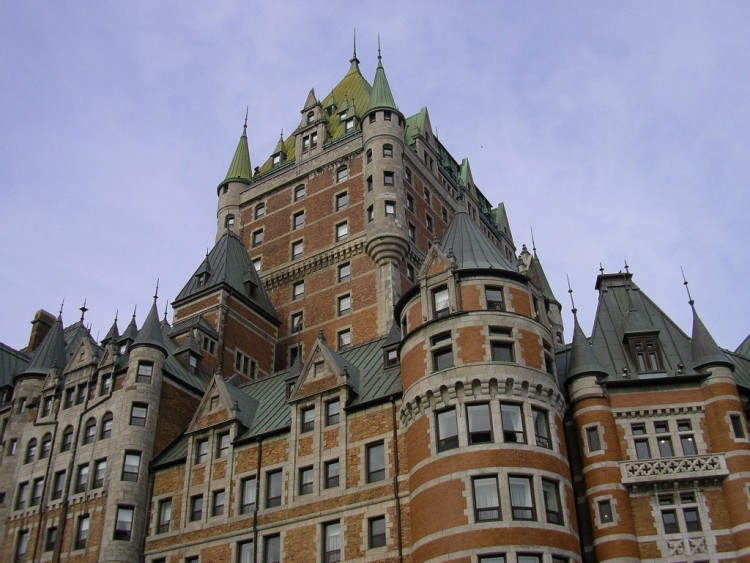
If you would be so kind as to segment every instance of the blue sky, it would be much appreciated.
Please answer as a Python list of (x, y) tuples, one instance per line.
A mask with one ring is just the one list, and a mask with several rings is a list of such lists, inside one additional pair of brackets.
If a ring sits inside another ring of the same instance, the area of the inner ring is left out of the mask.
[(637, 284), (689, 333), (690, 312), (679, 269), (684, 268), (699, 314), (721, 346), (734, 349), (750, 331), (750, 304), (742, 294), (749, 275), (747, 213), (750, 201), (750, 33), (750, 4), (743, 2), (378, 2), (360, 6), (349, 2), (29, 2), (0, 4), (0, 286), (0, 341), (17, 348), (26, 345), (33, 312), (42, 307), (56, 314), (64, 298), (64, 323), (76, 322), (85, 298), (93, 336), (104, 337), (118, 309), (122, 331), (137, 304), (140, 326), (160, 278), (160, 309), (181, 290), (215, 239), (216, 186), (225, 176), (249, 105), (249, 143), (253, 165), (259, 165), (273, 149), (281, 129), (293, 131), (310, 87), (322, 98), (348, 70), (354, 27), (363, 75), (373, 80), (379, 32), (386, 71), (398, 106), (408, 116), (427, 106), (439, 137), (458, 160), (468, 156), (476, 182), (493, 203), (506, 203), (516, 245), (531, 244), (530, 228), (552, 287), (566, 311), (566, 337), (572, 337), (566, 276), (570, 278), (584, 331), (589, 335), (596, 306), (595, 279), (601, 262), (607, 272), (620, 271), (627, 260)]

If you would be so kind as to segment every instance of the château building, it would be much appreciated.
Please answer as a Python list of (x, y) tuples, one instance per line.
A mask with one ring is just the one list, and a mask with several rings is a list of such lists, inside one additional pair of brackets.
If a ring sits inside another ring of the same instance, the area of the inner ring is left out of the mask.
[(516, 247), (503, 204), (493, 207), (474, 181), (468, 159), (456, 160), (435, 135), (426, 107), (406, 116), (396, 104), (380, 56), (372, 84), (361, 74), (356, 51), (342, 80), (322, 99), (311, 89), (299, 110), (299, 125), (252, 168), (245, 125), (225, 179), (218, 184), (217, 233), (212, 249), (185, 270), (186, 283), (173, 302), (173, 322), (159, 316), (157, 298), (139, 329), (135, 315), (121, 334), (117, 320), (101, 343), (93, 339), (82, 320), (68, 326), (43, 310), (35, 315), (28, 347), (19, 351), (0, 345), (0, 532), (7, 561), (207, 562), (358, 561), (553, 563), (588, 561), (750, 561), (750, 446), (746, 403), (750, 392), (750, 338), (733, 353), (718, 346), (694, 309), (691, 335), (686, 334), (636, 285), (631, 272), (597, 275), (598, 307), (590, 338), (576, 320), (567, 345), (560, 308), (536, 252)]

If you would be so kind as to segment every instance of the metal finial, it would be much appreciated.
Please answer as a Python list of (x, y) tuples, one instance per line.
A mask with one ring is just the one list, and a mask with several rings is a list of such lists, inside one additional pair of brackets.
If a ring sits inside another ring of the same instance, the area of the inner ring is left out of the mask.
[(167, 299), (165, 303), (164, 314), (164, 320), (166, 323), (167, 319), (168, 309), (169, 300)]
[(685, 287), (689, 300), (688, 302), (691, 307), (694, 305), (694, 301), (691, 296), (689, 289), (689, 283), (686, 279), (683, 268), (681, 266), (680, 268), (683, 279), (683, 283)]
[(600, 261), (600, 266), (599, 270), (601, 276), (602, 275), (604, 274), (604, 269), (602, 264)]
[(379, 65), (382, 58), (381, 49), (380, 35), (378, 32), (378, 57)]
[(533, 230), (533, 226), (531, 227), (530, 228), (531, 232), (532, 248), (535, 258), (536, 256), (536, 249)]
[(627, 262), (627, 260), (625, 260), (624, 265), (626, 273), (629, 274), (629, 266)]
[(86, 306), (86, 297), (84, 300), (83, 306), (79, 309), (81, 312), (81, 316), (80, 321), (82, 325), (83, 325), (85, 314), (89, 309)]
[(116, 310), (115, 318), (114, 319), (114, 323), (117, 323), (118, 319), (119, 310), (120, 309)]
[(356, 43), (356, 28), (354, 28), (353, 33), (353, 60), (356, 60), (357, 58)]
[(249, 110), (249, 106), (250, 105), (246, 106), (246, 113), (244, 123), (243, 129), (244, 127), (244, 131), (246, 134), (247, 123)]
[(136, 317), (137, 307), (137, 303), (134, 307), (132, 317), (134, 321)]
[(573, 296), (573, 291), (571, 287), (569, 276), (570, 275), (566, 275), (566, 277), (568, 285), (568, 292), (570, 297), (571, 303), (572, 308), (571, 311), (575, 317), (577, 314), (577, 309), (575, 306)]
[(64, 304), (65, 300), (63, 297), (63, 299), (60, 306), (59, 312), (59, 316), (61, 317), (63, 312)]
[(157, 279), (155, 293), (153, 297), (155, 302), (158, 298), (159, 282), (159, 281), (158, 277)]

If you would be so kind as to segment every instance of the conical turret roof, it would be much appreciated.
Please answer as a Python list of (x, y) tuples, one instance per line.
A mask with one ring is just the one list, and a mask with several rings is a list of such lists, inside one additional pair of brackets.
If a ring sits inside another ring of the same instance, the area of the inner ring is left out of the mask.
[(44, 339), (34, 352), (31, 358), (29, 365), (19, 377), (27, 375), (46, 375), (52, 367), (55, 367), (61, 372), (65, 369), (67, 361), (63, 326), (61, 316), (58, 316)]
[(577, 318), (577, 316), (574, 312), (574, 331), (572, 343), (570, 362), (566, 378), (571, 379), (579, 375), (589, 374), (590, 375), (608, 375), (597, 358), (593, 348), (584, 333)]
[(119, 332), (117, 322), (117, 317), (115, 317), (114, 321), (104, 339), (101, 341), (102, 345), (105, 345), (113, 340), (119, 339)]
[(156, 305), (156, 297), (154, 301), (145, 321), (134, 342), (132, 348), (140, 346), (151, 346), (159, 348), (166, 354), (167, 349), (165, 343), (161, 324), (158, 311)]
[(136, 315), (134, 311), (130, 322), (122, 335), (119, 340), (120, 342), (124, 342), (128, 340), (133, 341), (137, 337), (138, 331), (136, 320)]
[(452, 251), (459, 269), (494, 269), (517, 273), (517, 269), (503, 256), (499, 249), (492, 245), (468, 214), (465, 206), (461, 203), (444, 235), (441, 246), (446, 253)]
[(695, 369), (702, 369), (711, 365), (724, 365), (733, 369), (734, 365), (721, 350), (699, 317), (693, 304), (691, 303), (693, 319), (691, 346), (693, 361), (693, 365)]
[(225, 179), (223, 184), (229, 181), (237, 181), (245, 183), (250, 183), (252, 176), (252, 171), (246, 132), (247, 124), (245, 123), (242, 134), (231, 162)]
[(378, 58), (378, 63), (370, 97), (370, 105), (369, 112), (378, 109), (388, 109), (398, 111), (382, 63), (382, 58), (379, 53)]

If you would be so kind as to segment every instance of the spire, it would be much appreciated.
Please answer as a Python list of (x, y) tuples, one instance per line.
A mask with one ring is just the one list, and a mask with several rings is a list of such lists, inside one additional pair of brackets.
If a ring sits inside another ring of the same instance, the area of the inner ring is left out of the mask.
[(372, 89), (370, 100), (370, 111), (377, 109), (388, 109), (398, 111), (382, 63), (382, 57), (380, 47), (380, 41), (378, 38), (378, 63)]
[(126, 328), (120, 339), (121, 342), (128, 341), (134, 341), (138, 333), (138, 330), (136, 322), (136, 311), (137, 307), (134, 307), (133, 314), (130, 322)]
[(684, 272), (681, 267), (684, 285), (689, 299), (688, 302), (692, 310), (693, 321), (691, 343), (691, 350), (693, 361), (693, 367), (698, 370), (714, 365), (723, 365), (729, 367), (733, 372), (734, 366), (729, 360), (719, 347), (699, 317), (695, 308), (695, 302), (691, 297), (688, 284)]
[(356, 45), (356, 29), (354, 30), (353, 49), (353, 54), (350, 60), (351, 65), (349, 70), (347, 74), (350, 74), (354, 72), (361, 74), (359, 67), (359, 59), (357, 58)]
[(132, 348), (139, 346), (151, 346), (161, 349), (166, 355), (166, 347), (164, 342), (162, 329), (157, 308), (157, 300), (154, 296), (154, 301), (145, 321), (134, 342)]
[(118, 315), (116, 311), (115, 317), (113, 323), (105, 337), (101, 342), (102, 345), (107, 345), (110, 341), (119, 339), (119, 332), (117, 322), (117, 317)]
[(593, 348), (584, 333), (577, 318), (577, 311), (575, 307), (572, 309), (574, 317), (574, 332), (571, 347), (571, 352), (570, 361), (567, 373), (567, 379), (571, 379), (579, 375), (592, 374), (607, 376), (608, 375), (597, 358)]
[(286, 151), (284, 141), (283, 134), (283, 130), (282, 130), (277, 144), (273, 152), (274, 155), (278, 155), (276, 154), (282, 155), (282, 161), (286, 155)]
[(65, 343), (61, 316), (58, 316), (44, 339), (34, 352), (27, 368), (19, 377), (25, 375), (47, 375), (50, 369), (56, 367), (61, 373), (67, 365), (67, 359), (65, 349)]
[(239, 181), (245, 183), (250, 183), (252, 176), (252, 171), (246, 131), (247, 129), (247, 112), (243, 128), (243, 132), (241, 136), (229, 168), (225, 179), (222, 184), (228, 181)]

